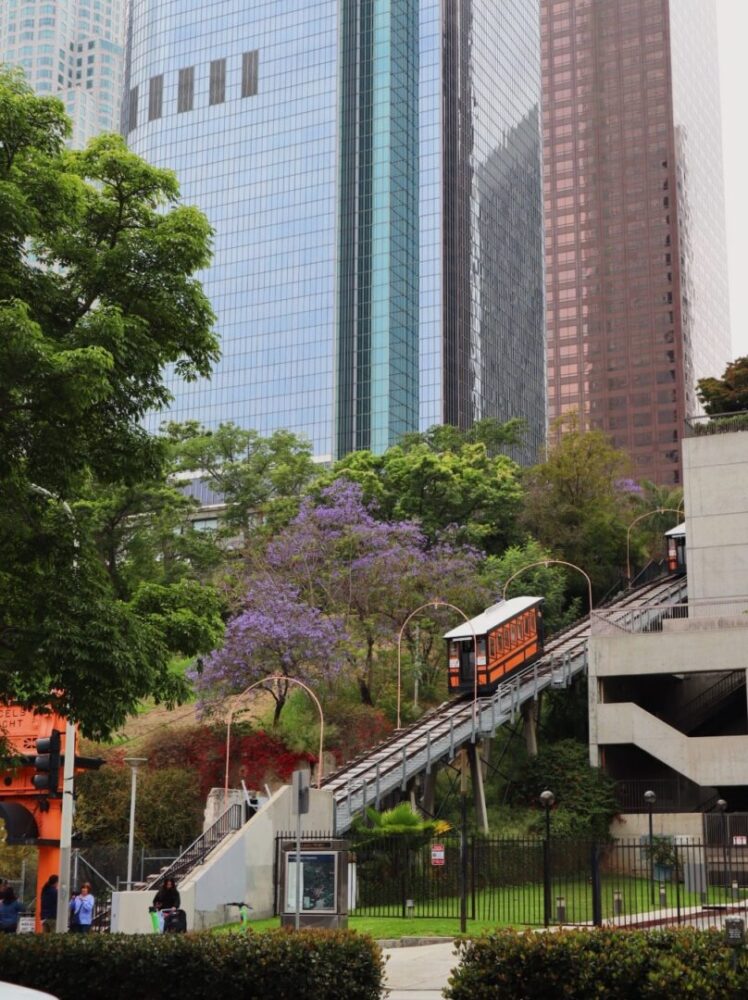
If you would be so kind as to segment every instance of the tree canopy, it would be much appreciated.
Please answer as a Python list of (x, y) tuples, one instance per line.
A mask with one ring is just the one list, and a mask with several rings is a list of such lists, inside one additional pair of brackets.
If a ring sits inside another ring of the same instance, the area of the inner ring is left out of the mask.
[(698, 395), (707, 414), (714, 415), (748, 410), (748, 355), (736, 359), (727, 365), (722, 378), (713, 377), (700, 379), (697, 384)]
[(360, 486), (340, 479), (323, 490), (320, 498), (307, 497), (302, 503), (298, 515), (269, 541), (263, 551), (252, 553), (237, 616), (228, 624), (226, 645), (206, 662), (198, 684), (208, 697), (213, 689), (235, 692), (274, 670), (328, 682), (339, 676), (343, 667), (345, 676), (357, 684), (362, 702), (371, 705), (375, 696), (374, 673), (378, 658), (392, 645), (407, 615), (425, 601), (438, 597), (465, 605), (473, 613), (482, 606), (484, 594), (477, 572), (478, 552), (447, 542), (430, 545), (415, 523), (382, 521), (363, 500)]
[[(524, 478), (527, 494), (521, 521), (534, 538), (561, 558), (579, 566), (589, 574), (596, 590), (604, 592), (615, 583), (625, 562), (626, 528), (639, 490), (635, 483), (628, 479), (629, 461), (625, 453), (613, 447), (601, 431), (580, 431), (576, 420), (565, 418), (570, 426), (558, 437), (561, 423), (554, 424), (557, 441), (548, 446), (545, 460), (526, 471)], [(575, 587), (576, 592), (584, 592), (584, 584)]]
[(333, 468), (327, 481), (342, 477), (360, 483), (366, 500), (376, 500), (378, 516), (391, 520), (415, 520), (428, 538), (434, 539), (447, 528), (453, 527), (456, 538), (492, 552), (501, 551), (506, 545), (519, 540), (516, 525), (522, 499), (519, 467), (511, 458), (497, 452), (498, 443), (512, 443), (518, 434), (517, 420), (507, 424), (486, 420), (465, 432), (451, 426), (433, 427), (426, 434), (411, 435), (379, 456), (367, 451), (354, 452), (340, 460)]
[(0, 540), (0, 698), (39, 707), (51, 704), (79, 721), (89, 734), (106, 735), (146, 696), (172, 701), (184, 692), (184, 683), (167, 669), (171, 638), (164, 628), (164, 603), (157, 614), (152, 592), (147, 612), (123, 598), (87, 524), (75, 509), (93, 483), (122, 488), (161, 477), (165, 448), (143, 430), (143, 415), (170, 399), (161, 372), (168, 362), (186, 379), (208, 374), (218, 354), (211, 307), (193, 273), (209, 264), (211, 230), (199, 210), (180, 204), (177, 180), (170, 171), (155, 169), (127, 150), (121, 137), (104, 134), (76, 153), (63, 147), (71, 127), (58, 100), (34, 96), (19, 74), (2, 70), (0, 74)]

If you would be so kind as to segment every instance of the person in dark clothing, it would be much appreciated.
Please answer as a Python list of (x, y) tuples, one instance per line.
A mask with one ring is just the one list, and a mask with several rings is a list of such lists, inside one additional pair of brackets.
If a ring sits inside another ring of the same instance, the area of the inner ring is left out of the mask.
[(17, 898), (12, 888), (5, 888), (0, 906), (0, 932), (7, 933), (15, 933), (17, 929), (19, 915), (24, 909), (23, 905)]
[(154, 898), (153, 905), (157, 910), (172, 909), (178, 909), (180, 906), (180, 896), (173, 878), (167, 877), (164, 881), (163, 886), (159, 889)]
[(52, 874), (42, 888), (40, 896), (40, 914), (43, 933), (53, 933), (56, 929), (56, 922), (57, 910), (59, 877), (55, 874)]

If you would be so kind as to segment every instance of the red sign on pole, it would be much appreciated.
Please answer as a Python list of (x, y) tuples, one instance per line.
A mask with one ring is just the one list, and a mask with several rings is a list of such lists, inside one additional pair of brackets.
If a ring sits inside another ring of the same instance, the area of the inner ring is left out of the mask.
[(441, 866), (445, 865), (445, 849), (443, 844), (433, 844), (431, 850), (431, 862), (432, 866)]

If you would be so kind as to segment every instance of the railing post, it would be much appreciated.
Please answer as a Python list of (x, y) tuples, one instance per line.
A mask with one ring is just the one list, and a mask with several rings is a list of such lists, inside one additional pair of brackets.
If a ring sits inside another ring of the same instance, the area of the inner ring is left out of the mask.
[(592, 917), (594, 926), (598, 927), (602, 926), (602, 896), (599, 857), (599, 844), (593, 843), (591, 850), (591, 876), (592, 898)]

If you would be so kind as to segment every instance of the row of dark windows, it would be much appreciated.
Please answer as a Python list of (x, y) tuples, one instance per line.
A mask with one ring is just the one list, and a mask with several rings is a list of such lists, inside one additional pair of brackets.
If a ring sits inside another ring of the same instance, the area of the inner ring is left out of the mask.
[[(259, 51), (255, 50), (242, 54), (241, 98), (254, 97), (258, 92)], [(226, 98), (226, 58), (211, 61), (209, 77), (209, 105), (216, 105), (224, 103)], [(194, 105), (195, 66), (182, 68), (178, 71), (177, 112), (180, 113), (192, 110)], [(163, 113), (163, 73), (149, 79), (148, 106), (148, 121), (160, 119)], [(127, 132), (131, 131), (138, 126), (139, 86), (130, 89), (128, 105)]]

